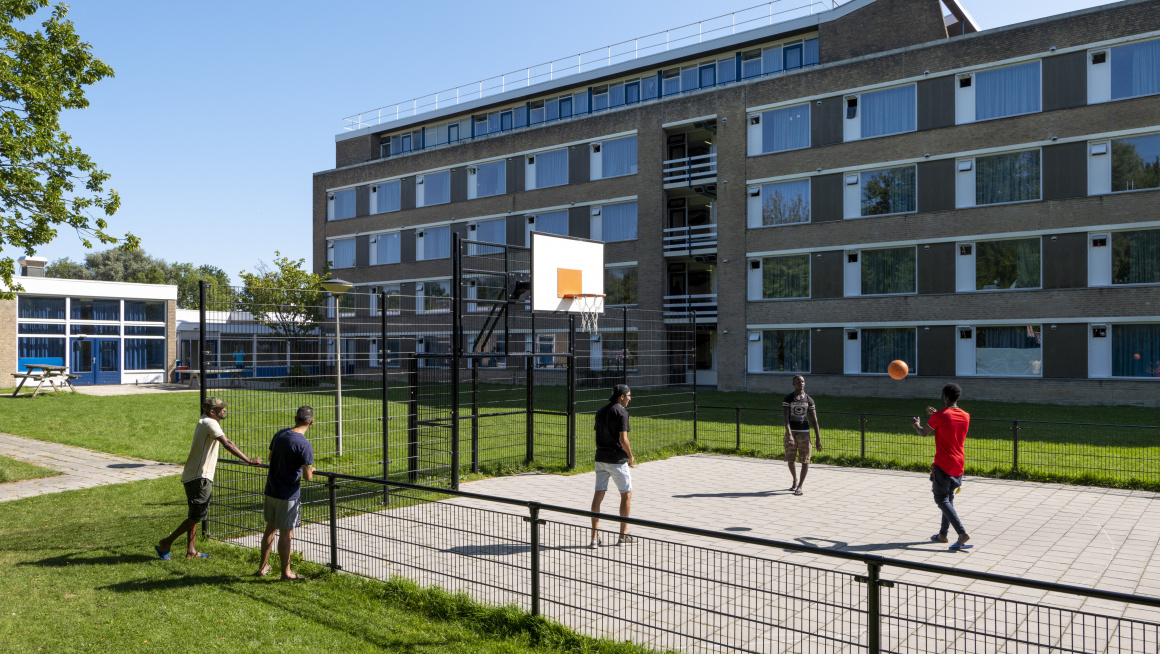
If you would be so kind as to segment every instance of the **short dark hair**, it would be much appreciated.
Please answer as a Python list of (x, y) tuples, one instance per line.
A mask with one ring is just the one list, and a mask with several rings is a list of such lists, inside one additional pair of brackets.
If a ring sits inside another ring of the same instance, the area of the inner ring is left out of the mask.
[(942, 395), (950, 400), (952, 403), (957, 401), (962, 395), (962, 389), (957, 383), (947, 383), (943, 388)]
[(308, 424), (314, 419), (314, 409), (309, 406), (302, 406), (297, 409), (295, 416), (295, 422), (296, 426), (300, 426)]
[(798, 378), (802, 378), (804, 382), (805, 378), (804, 375), (799, 374), (795, 374), (791, 379), (792, 380), (790, 381), (795, 380)]

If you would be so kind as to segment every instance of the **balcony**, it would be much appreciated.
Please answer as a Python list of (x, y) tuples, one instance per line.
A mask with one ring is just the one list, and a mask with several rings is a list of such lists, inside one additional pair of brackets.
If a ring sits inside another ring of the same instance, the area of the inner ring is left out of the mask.
[(717, 153), (706, 154), (670, 160), (663, 162), (663, 183), (665, 188), (673, 188), (679, 186), (689, 186), (715, 184), (717, 175)]
[(715, 254), (717, 247), (717, 224), (697, 225), (699, 226), (664, 228), (664, 242), (663, 247), (665, 256), (689, 256), (711, 254)]
[(696, 323), (717, 323), (717, 293), (712, 294), (682, 295), (664, 296), (664, 319), (666, 323), (676, 323), (689, 322), (694, 311), (696, 315)]

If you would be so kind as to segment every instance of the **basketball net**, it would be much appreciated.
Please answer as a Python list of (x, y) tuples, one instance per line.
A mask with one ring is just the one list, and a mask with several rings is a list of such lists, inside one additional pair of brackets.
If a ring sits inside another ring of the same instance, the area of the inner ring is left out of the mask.
[(573, 301), (573, 306), (578, 307), (578, 312), (581, 318), (581, 331), (586, 333), (593, 334), (597, 333), (601, 304), (600, 299), (605, 295), (591, 294), (575, 294), (564, 297), (570, 297)]

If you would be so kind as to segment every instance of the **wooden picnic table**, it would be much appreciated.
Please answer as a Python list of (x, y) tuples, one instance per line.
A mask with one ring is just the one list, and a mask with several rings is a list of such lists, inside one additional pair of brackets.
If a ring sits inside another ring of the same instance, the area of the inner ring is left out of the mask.
[[(222, 375), (226, 374), (230, 375), (231, 387), (233, 387), (235, 379), (242, 380), (247, 368), (229, 367), (224, 368), (208, 368), (204, 371), (206, 375)], [(178, 371), (184, 374), (188, 374), (190, 378), (188, 388), (195, 388), (195, 382), (200, 385), (201, 381), (200, 379), (201, 371), (197, 368), (190, 368), (190, 369)]]
[[(24, 384), (30, 380), (38, 382), (32, 396), (35, 397), (39, 392), (46, 381), (54, 391), (60, 390), (67, 386), (71, 392), (76, 393), (71, 381), (80, 377), (69, 373), (68, 367), (50, 364), (27, 363), (22, 365), (29, 371), (25, 373), (12, 373), (13, 377), (21, 380), (11, 396), (14, 397), (19, 393)], [(61, 383), (61, 389), (57, 388), (56, 383)]]

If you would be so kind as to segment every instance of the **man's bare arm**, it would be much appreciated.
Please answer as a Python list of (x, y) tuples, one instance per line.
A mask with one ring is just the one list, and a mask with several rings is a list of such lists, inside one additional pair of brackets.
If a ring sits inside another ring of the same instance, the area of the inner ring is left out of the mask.
[(920, 417), (914, 417), (913, 420), (912, 425), (920, 436), (928, 436), (935, 431), (930, 425), (922, 425)]
[(302, 476), (305, 481), (311, 481), (313, 477), (314, 467), (308, 464), (302, 466)]
[(630, 465), (634, 463), (635, 459), (634, 458), (629, 441), (627, 432), (622, 431), (620, 434), (620, 447), (628, 454)]
[(822, 451), (822, 442), (820, 432), (820, 425), (817, 417), (816, 408), (810, 408), (809, 411), (810, 418), (814, 428), (817, 448)]
[(786, 433), (789, 434), (791, 433), (790, 419), (790, 411), (789, 407), (783, 406), (783, 422)]
[(217, 436), (216, 439), (221, 445), (223, 447), (239, 459), (253, 465), (257, 465), (261, 463), (260, 458), (251, 458), (247, 456), (233, 443), (224, 435)]

